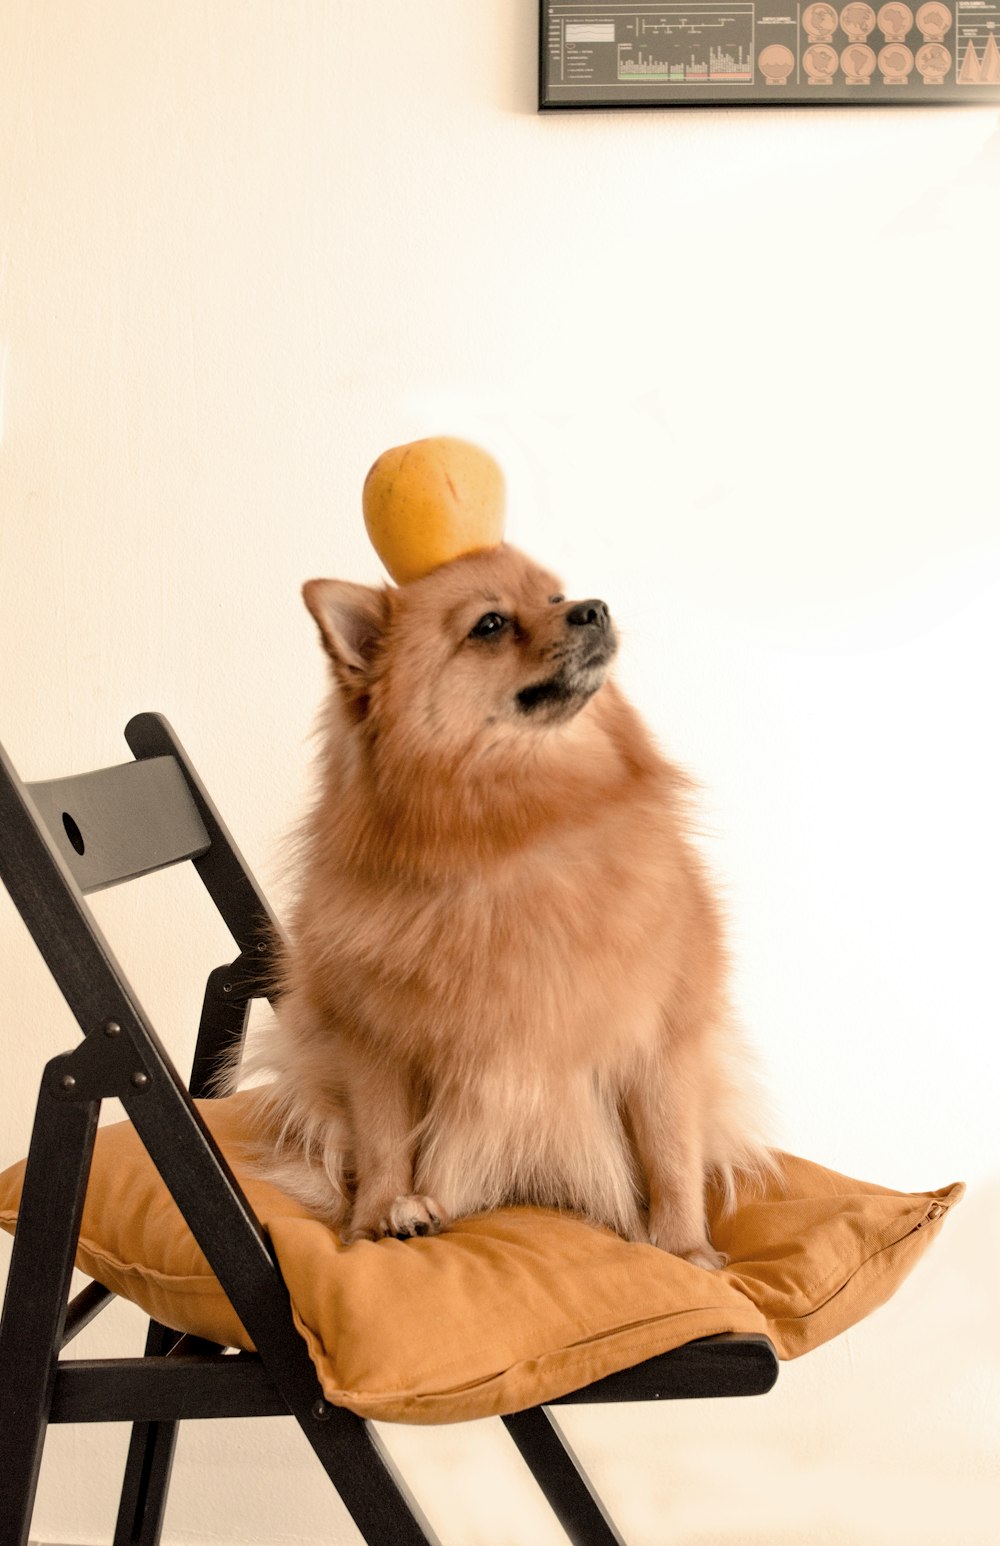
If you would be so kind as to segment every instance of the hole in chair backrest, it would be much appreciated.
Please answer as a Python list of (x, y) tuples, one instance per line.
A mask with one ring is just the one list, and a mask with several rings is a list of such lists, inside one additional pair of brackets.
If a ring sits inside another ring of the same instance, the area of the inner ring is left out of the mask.
[(62, 813), (62, 822), (68, 838), (75, 851), (82, 857), (85, 851), (85, 843), (81, 832), (74, 818), (67, 812)]

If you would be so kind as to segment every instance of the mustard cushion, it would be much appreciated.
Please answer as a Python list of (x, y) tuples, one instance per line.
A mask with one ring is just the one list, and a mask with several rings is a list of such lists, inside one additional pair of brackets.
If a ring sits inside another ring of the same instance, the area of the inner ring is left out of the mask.
[[(906, 1194), (850, 1179), (800, 1158), (784, 1156), (782, 1185), (741, 1199), (733, 1215), (720, 1217), (717, 1199), (710, 1199), (711, 1238), (731, 1258), (727, 1268), (712, 1274), (646, 1245), (627, 1244), (610, 1232), (546, 1209), (511, 1208), (459, 1222), (438, 1238), (341, 1244), (336, 1234), (273, 1186), (248, 1175), (239, 1158), (251, 1130), (252, 1091), (198, 1104), (272, 1240), (296, 1316), (327, 1398), (369, 1418), (420, 1423), (459, 1421), (507, 1412), (539, 1403), (696, 1338), (727, 1331), (766, 1333), (782, 1359), (797, 1357), (852, 1325), (888, 1298), (922, 1254), (965, 1189), (958, 1183), (935, 1192)], [(99, 1129), (76, 1261), (82, 1270), (168, 1325), (236, 1348), (252, 1345), (129, 1122)], [(0, 1226), (13, 1232), (24, 1173), (24, 1161), (0, 1175)]]

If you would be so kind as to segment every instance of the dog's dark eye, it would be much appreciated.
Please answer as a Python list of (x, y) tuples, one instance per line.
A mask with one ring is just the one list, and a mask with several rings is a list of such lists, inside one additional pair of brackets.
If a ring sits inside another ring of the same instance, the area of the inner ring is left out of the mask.
[(485, 638), (497, 635), (506, 625), (508, 620), (500, 614), (495, 612), (491, 612), (482, 616), (470, 631), (469, 638)]
[(566, 598), (562, 593), (549, 597), (549, 604), (555, 605), (564, 602)]

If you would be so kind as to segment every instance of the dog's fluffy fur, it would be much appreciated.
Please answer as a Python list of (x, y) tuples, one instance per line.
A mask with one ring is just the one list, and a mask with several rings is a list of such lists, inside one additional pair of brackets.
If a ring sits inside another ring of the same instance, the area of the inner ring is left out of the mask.
[(607, 674), (618, 640), (603, 602), (567, 603), (556, 579), (509, 546), (455, 560), (408, 586), (378, 590), (328, 579), (309, 582), (303, 592), (333, 665), (320, 793), (305, 832), (302, 880), (276, 1021), (258, 1058), (273, 1078), (257, 1092), (272, 1139), (264, 1167), (275, 1180), (350, 1239), (433, 1233), (457, 1217), (517, 1202), (559, 1206), (709, 1268), (722, 1264), (706, 1230), (704, 1187), (713, 1172), (731, 1198), (736, 1171), (771, 1165), (755, 1127), (754, 1074), (728, 1008), (719, 913), (703, 866), (684, 834), (687, 780), (660, 755), (639, 718)]

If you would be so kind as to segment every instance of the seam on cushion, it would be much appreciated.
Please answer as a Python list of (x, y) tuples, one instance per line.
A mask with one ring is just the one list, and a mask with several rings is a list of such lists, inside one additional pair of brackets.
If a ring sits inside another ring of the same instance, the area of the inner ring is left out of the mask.
[[(215, 1285), (223, 1299), (230, 1302), (218, 1277), (206, 1259), (204, 1271), (196, 1273), (178, 1274), (165, 1272), (158, 1268), (138, 1262), (125, 1262), (102, 1247), (95, 1244), (86, 1235), (79, 1235), (77, 1250), (87, 1250), (95, 1259), (107, 1264), (109, 1268), (131, 1276), (144, 1277), (166, 1284), (196, 1284)], [(270, 1239), (268, 1227), (261, 1222), (262, 1232)], [(189, 1224), (184, 1220), (184, 1226), (194, 1238)]]
[[(571, 1354), (578, 1348), (600, 1342), (601, 1337), (593, 1337), (583, 1342), (550, 1349), (527, 1359), (521, 1359), (477, 1380), (439, 1390), (423, 1392), (412, 1390), (400, 1391), (386, 1390), (377, 1392), (336, 1388), (335, 1404), (347, 1404), (352, 1401), (370, 1405), (376, 1402), (392, 1402), (416, 1409), (425, 1408), (446, 1399), (483, 1390), (531, 1365), (543, 1365)], [(696, 1335), (677, 1343), (674, 1347), (732, 1330), (729, 1317), (721, 1323), (709, 1322), (706, 1328), (699, 1328)], [(700, 1314), (700, 1310), (677, 1311), (669, 1317), (654, 1318), (636, 1325), (654, 1325), (658, 1319), (671, 1320), (677, 1315)], [(620, 1371), (612, 1368), (584, 1382), (590, 1383)], [(546, 1400), (559, 1399), (554, 1391), (549, 1397), (542, 1397), (533, 1404), (545, 1404)], [(605, 1340), (611, 1341), (619, 1335), (618, 1330), (606, 1333)], [(660, 1354), (651, 1351), (638, 1361), (643, 1362)], [(582, 1388), (571, 1384), (566, 1390)], [(622, 1328), (620, 1333), (626, 1333), (632, 1328)], [(619, 1368), (633, 1367), (628, 1362)], [(748, 1301), (748, 1310), (756, 1312)], [(666, 1348), (662, 1352), (670, 1352), (675, 1348)], [(460, 1417), (448, 1421), (466, 1420)]]
[[(490, 1375), (456, 1386), (449, 1387), (448, 1394), (459, 1394), (475, 1390), (509, 1374), (526, 1364), (574, 1354), (580, 1350), (599, 1345), (658, 1324), (665, 1324), (681, 1315), (701, 1315), (719, 1310), (718, 1305), (676, 1311), (667, 1316), (662, 1315), (645, 1318), (571, 1343), (566, 1343), (538, 1354), (529, 1359), (521, 1359)], [(713, 1330), (699, 1332), (699, 1337), (714, 1335), (719, 1331), (729, 1330), (728, 1326), (720, 1326)], [(748, 1308), (758, 1315), (762, 1314), (748, 1300)]]
[[(928, 1221), (926, 1216), (910, 1231), (867, 1258), (839, 1289), (805, 1315), (776, 1315), (768, 1319), (772, 1334), (779, 1344), (778, 1357), (783, 1361), (793, 1360), (840, 1333), (836, 1330), (822, 1335), (818, 1342), (811, 1341), (802, 1349), (782, 1351), (786, 1338), (803, 1334), (812, 1319), (835, 1304), (838, 1299), (849, 1294), (852, 1288), (857, 1288), (857, 1280), (864, 1268), (873, 1268), (868, 1286), (888, 1274), (889, 1262), (881, 1260), (891, 1251), (912, 1242)], [(863, 1294), (861, 1312), (853, 1315), (840, 1330), (845, 1330), (870, 1314), (890, 1297), (893, 1290), (890, 1285), (890, 1293), (876, 1304), (868, 1304)], [(904, 1278), (912, 1268), (915, 1261), (901, 1274)], [(928, 1234), (928, 1240), (932, 1239), (939, 1229)], [(944, 1216), (934, 1221), (941, 1225)]]
[[(154, 1267), (135, 1262), (125, 1262), (81, 1234), (78, 1241), (77, 1252), (85, 1252), (95, 1260), (113, 1271), (131, 1277), (152, 1279), (159, 1283), (182, 1285), (186, 1284), (201, 1285), (214, 1283), (222, 1296), (226, 1297), (217, 1277), (210, 1267), (203, 1273), (171, 1274)], [(3, 1210), (0, 1214), (0, 1225), (17, 1224), (18, 1210), (10, 1212)]]
[[(461, 1393), (502, 1377), (525, 1364), (565, 1354), (644, 1329), (669, 1322), (685, 1315), (725, 1314), (727, 1307), (716, 1305), (689, 1305), (679, 1309), (629, 1322), (572, 1342), (560, 1342), (526, 1358), (521, 1358), (477, 1380), (460, 1385), (450, 1385), (429, 1393), (431, 1397)], [(293, 1315), (300, 1332), (307, 1341), (314, 1364), (319, 1356), (332, 1363), (323, 1339), (304, 1319), (293, 1304)], [(352, 1391), (343, 1394), (365, 1400), (383, 1399), (397, 1395), (403, 1397), (406, 1393), (388, 1390), (377, 1392)], [(746, 1295), (745, 1306), (731, 1307), (733, 1313), (749, 1313), (766, 1323), (767, 1318)], [(437, 1366), (429, 1377), (436, 1380), (446, 1377), (446, 1371), (455, 1367), (455, 1363)], [(718, 1330), (728, 1330), (729, 1326), (721, 1325)], [(698, 1335), (711, 1335), (715, 1332), (705, 1332)], [(429, 1399), (426, 1395), (416, 1399)]]
[(172, 1274), (138, 1263), (126, 1263), (102, 1249), (93, 1245), (81, 1236), (77, 1246), (78, 1254), (85, 1253), (96, 1262), (125, 1277), (153, 1281), (160, 1284), (175, 1286), (194, 1285), (202, 1292), (207, 1285), (216, 1285), (222, 1298), (226, 1297), (217, 1276), (209, 1270), (200, 1274)]
[[(726, 1308), (720, 1305), (689, 1305), (680, 1309), (647, 1316), (616, 1325), (609, 1330), (594, 1333), (571, 1342), (560, 1343), (560, 1349), (566, 1351), (577, 1348), (583, 1348), (600, 1342), (608, 1337), (632, 1332), (673, 1319), (676, 1315), (690, 1313), (695, 1314), (721, 1312)], [(750, 1308), (756, 1309), (751, 1303)]]
[[(790, 1308), (786, 1313), (773, 1317), (787, 1323), (806, 1319), (820, 1310), (841, 1292), (871, 1260), (898, 1245), (926, 1224), (931, 1209), (940, 1203), (940, 1199), (930, 1200), (925, 1194), (925, 1208), (919, 1220), (910, 1215), (912, 1222), (903, 1232), (888, 1239), (883, 1238), (867, 1255), (859, 1260), (847, 1277), (839, 1276), (843, 1269), (842, 1263), (832, 1270), (810, 1298), (810, 1307), (803, 1311), (796, 1311)], [(733, 1262), (730, 1270), (723, 1269), (733, 1287), (751, 1299), (751, 1293), (742, 1287), (739, 1281), (740, 1262)], [(753, 1266), (753, 1257), (745, 1265)], [(823, 1294), (823, 1298), (816, 1300), (816, 1294)]]
[[(902, 1233), (881, 1244), (861, 1260), (850, 1274), (835, 1288), (805, 1313), (781, 1316), (780, 1319), (785, 1322), (807, 1321), (810, 1317), (820, 1312), (849, 1287), (863, 1269), (900, 1245), (932, 1221), (929, 1216), (932, 1209), (939, 1203), (928, 1203), (921, 1217)], [(947, 1209), (939, 1216), (942, 1222), (947, 1213)]]

